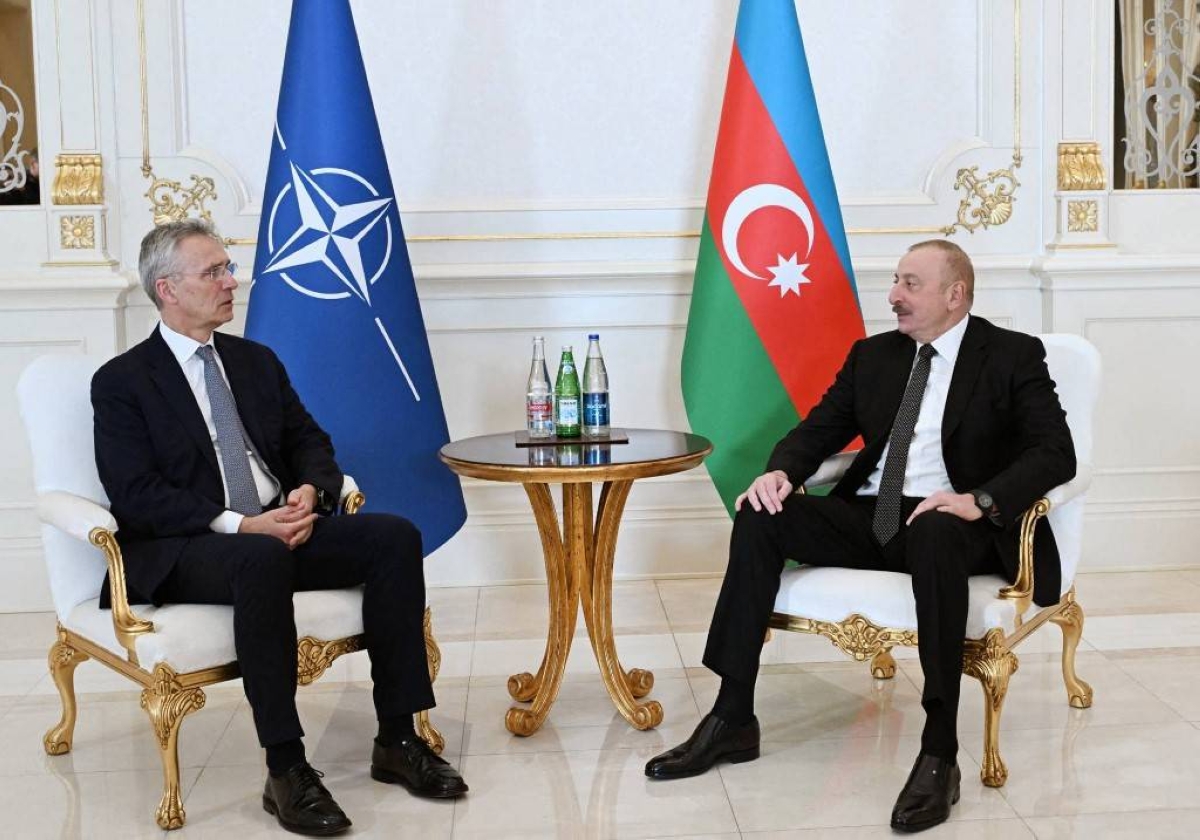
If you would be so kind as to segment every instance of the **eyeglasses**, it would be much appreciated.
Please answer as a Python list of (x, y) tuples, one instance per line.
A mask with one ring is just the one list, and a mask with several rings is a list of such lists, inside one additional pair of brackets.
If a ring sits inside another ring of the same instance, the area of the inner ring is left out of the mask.
[(229, 262), (216, 265), (204, 271), (198, 272), (176, 272), (177, 276), (197, 276), (206, 281), (214, 283), (224, 280), (226, 275), (235, 276), (238, 269), (238, 264), (234, 262)]

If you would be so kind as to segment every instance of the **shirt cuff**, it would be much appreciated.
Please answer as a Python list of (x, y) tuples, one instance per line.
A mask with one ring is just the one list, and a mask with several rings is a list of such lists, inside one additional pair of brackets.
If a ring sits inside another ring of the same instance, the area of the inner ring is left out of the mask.
[(240, 525), (245, 515), (229, 510), (226, 510), (211, 521), (209, 525), (211, 531), (226, 534), (235, 534), (239, 532)]

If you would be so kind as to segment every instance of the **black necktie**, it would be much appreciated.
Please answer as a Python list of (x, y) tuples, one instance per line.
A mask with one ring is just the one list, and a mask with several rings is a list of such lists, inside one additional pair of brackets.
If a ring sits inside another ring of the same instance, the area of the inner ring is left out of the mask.
[(886, 545), (899, 531), (902, 493), (908, 453), (930, 371), (932, 357), (937, 352), (930, 343), (920, 348), (889, 437), (888, 452), (879, 488), (873, 523), (873, 531), (881, 546)]

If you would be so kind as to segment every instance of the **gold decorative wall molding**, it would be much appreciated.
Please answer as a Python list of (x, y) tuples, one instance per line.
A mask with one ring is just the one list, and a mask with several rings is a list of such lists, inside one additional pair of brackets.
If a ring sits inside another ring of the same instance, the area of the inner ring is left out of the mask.
[(1084, 143), (1058, 143), (1057, 186), (1060, 191), (1105, 190), (1106, 180), (1098, 142), (1086, 142)]
[(1009, 168), (993, 170), (981, 178), (978, 173), (978, 165), (959, 169), (954, 184), (954, 190), (964, 190), (965, 194), (960, 202), (956, 221), (941, 231), (947, 236), (952, 235), (959, 226), (973, 234), (978, 229), (1002, 225), (1012, 217), (1016, 189), (1021, 185), (1014, 172), (1021, 165), (1022, 157), (1019, 151), (1015, 151), (1012, 164)]
[(94, 205), (103, 203), (103, 172), (101, 154), (58, 154), (55, 163), (55, 175), (52, 191), (52, 202), (57, 205)]
[(1099, 224), (1099, 206), (1097, 200), (1069, 200), (1067, 204), (1067, 226), (1069, 232), (1076, 233), (1098, 232)]
[[(1021, 0), (1014, 0), (1013, 53), (1014, 57), (1013, 110), (1014, 134), (1012, 160), (1009, 167), (992, 171), (980, 178), (977, 165), (957, 170), (953, 190), (963, 192), (955, 221), (943, 226), (844, 227), (846, 235), (952, 235), (960, 228), (971, 233), (1006, 223), (1012, 216), (1016, 190), (1021, 185), (1015, 174), (1023, 162), (1021, 147)], [(211, 213), (204, 202), (218, 199), (214, 178), (191, 174), (192, 185), (185, 189), (179, 181), (154, 176), (149, 149), (149, 107), (145, 18), (145, 0), (137, 0), (139, 63), (142, 133), (142, 174), (152, 182), (147, 192), (155, 225), (185, 218), (193, 214), (212, 222)], [(445, 234), (405, 236), (406, 243), (645, 239), (674, 238), (699, 239), (700, 230), (679, 231), (590, 231), (584, 232)], [(257, 237), (225, 237), (225, 246), (257, 246)]]
[(151, 169), (143, 166), (143, 174), (153, 182), (144, 195), (150, 199), (153, 221), (156, 226), (169, 222), (181, 220), (191, 215), (194, 209), (196, 216), (211, 221), (211, 213), (204, 203), (210, 199), (215, 200), (217, 195), (213, 178), (194, 174), (190, 176), (193, 185), (186, 188), (177, 180), (156, 177)]
[(60, 244), (63, 249), (92, 249), (96, 248), (95, 229), (95, 217), (90, 215), (60, 216)]
[(138, 0), (137, 8), (142, 141), (142, 175), (152, 182), (144, 196), (150, 200), (153, 221), (156, 226), (186, 218), (194, 212), (196, 216), (212, 221), (211, 214), (204, 202), (214, 200), (218, 198), (213, 178), (194, 174), (190, 176), (193, 185), (186, 188), (177, 180), (155, 176), (151, 162), (149, 135), (149, 106), (145, 20), (145, 0)]
[(1021, 0), (1014, 0), (1014, 71), (1013, 110), (1014, 133), (1012, 161), (1009, 167), (990, 171), (986, 177), (979, 178), (977, 165), (958, 169), (953, 189), (964, 191), (955, 222), (942, 229), (944, 236), (952, 236), (959, 227), (973, 234), (977, 229), (1003, 225), (1012, 217), (1016, 191), (1020, 184), (1015, 172), (1022, 166), (1021, 134)]

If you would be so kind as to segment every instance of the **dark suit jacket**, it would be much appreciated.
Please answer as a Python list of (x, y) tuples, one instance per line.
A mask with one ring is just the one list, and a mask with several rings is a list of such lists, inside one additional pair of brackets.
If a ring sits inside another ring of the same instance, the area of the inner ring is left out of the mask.
[[(1071, 434), (1045, 363), (1045, 351), (1038, 338), (1000, 328), (981, 318), (971, 315), (953, 371), (942, 424), (943, 456), (950, 481), (956, 493), (986, 488), (998, 505), (1004, 527), (996, 529), (996, 549), (1011, 579), (1015, 577), (1019, 556), (1019, 522), (1025, 510), (1052, 488), (1075, 477), (1076, 461)], [(861, 434), (864, 446), (832, 493), (851, 499), (874, 469), (885, 446), (913, 364), (917, 343), (896, 330), (857, 341), (831, 387), (807, 417), (777, 444), (768, 462), (768, 470), (783, 469), (796, 487), (813, 474), (824, 459), (836, 453)], [(1058, 601), (1061, 579), (1058, 553), (1048, 521), (1040, 520), (1035, 532), (1034, 600), (1043, 606)]]
[[(119, 527), (117, 538), (124, 557), (127, 582), (132, 594), (151, 600), (169, 573), (190, 537), (209, 532), (209, 523), (227, 508), (217, 457), (193, 391), (157, 328), (145, 341), (106, 363), (93, 377), (91, 389), (97, 468)], [(281, 483), (284, 494), (305, 483), (312, 484), (336, 500), (343, 482), (330, 439), (307, 412), (292, 387), (283, 366), (271, 350), (255, 342), (215, 332), (214, 339), (244, 426), (266, 466)], [(107, 583), (102, 600), (107, 603)]]

